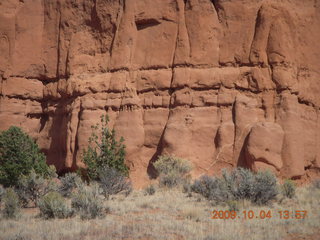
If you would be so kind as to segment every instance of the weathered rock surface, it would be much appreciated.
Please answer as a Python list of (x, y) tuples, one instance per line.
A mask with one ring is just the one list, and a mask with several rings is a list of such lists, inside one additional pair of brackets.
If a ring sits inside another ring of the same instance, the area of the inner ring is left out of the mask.
[(261, 123), (257, 123), (252, 127), (247, 139), (246, 146), (246, 165), (251, 168), (256, 170), (262, 166), (270, 166), (270, 168), (276, 171), (280, 171), (283, 165), (282, 160), (281, 153), (283, 146), (284, 131), (279, 124), (268, 122), (263, 122)]
[(142, 186), (152, 175), (152, 163), (159, 154), (167, 153), (190, 159), (194, 166), (193, 176), (215, 173), (226, 167), (245, 166), (255, 169), (270, 168), (282, 177), (305, 178), (319, 174), (320, 164), (320, 27), (320, 1), (277, 0), (138, 0), (26, 0), (5, 0), (0, 2), (0, 130), (7, 129), (11, 124), (20, 126), (34, 137), (47, 155), (48, 162), (55, 164), (59, 171), (70, 170), (82, 165), (81, 156), (91, 132), (90, 126), (99, 121), (100, 115), (107, 113), (111, 120), (110, 126), (125, 138), (128, 152), (127, 162), (131, 169), (131, 176), (136, 186)]

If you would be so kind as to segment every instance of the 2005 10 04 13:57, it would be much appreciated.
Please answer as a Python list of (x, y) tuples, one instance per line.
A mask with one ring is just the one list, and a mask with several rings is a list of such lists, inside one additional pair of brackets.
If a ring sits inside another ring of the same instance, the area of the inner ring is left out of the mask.
[(292, 211), (288, 210), (275, 211), (273, 212), (270, 210), (264, 210), (256, 211), (256, 212), (252, 210), (234, 211), (224, 210), (215, 210), (211, 212), (211, 219), (268, 219), (276, 217), (282, 219), (303, 219), (307, 217), (307, 211), (303, 210), (296, 210)]

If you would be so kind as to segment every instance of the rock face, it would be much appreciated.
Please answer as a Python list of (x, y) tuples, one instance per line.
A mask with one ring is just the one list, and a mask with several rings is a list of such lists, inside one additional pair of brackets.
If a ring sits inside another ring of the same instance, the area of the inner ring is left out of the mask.
[(250, 132), (248, 136), (248, 139), (245, 145), (246, 147), (246, 165), (255, 170), (260, 167), (269, 167), (275, 170), (280, 171), (283, 165), (281, 153), (283, 146), (283, 142), (284, 134), (283, 130), (279, 124), (268, 122), (259, 122), (252, 127)]
[(131, 176), (136, 186), (142, 186), (153, 174), (152, 163), (159, 154), (172, 154), (192, 160), (194, 168), (193, 175), (216, 173), (222, 169), (243, 166), (255, 169), (266, 168), (271, 169), (281, 176), (293, 178), (304, 178), (319, 174), (320, 162), (320, 27), (320, 1), (314, 0), (241, 0), (25, 0), (5, 0), (0, 2), (0, 130), (6, 129), (11, 125), (18, 125), (34, 137), (47, 155), (48, 163), (55, 164), (59, 171), (72, 170), (81, 165), (81, 154), (86, 145), (91, 132), (90, 126), (98, 122), (101, 115), (107, 113), (111, 120), (110, 126), (115, 128), (119, 136), (124, 136), (127, 147), (127, 163), (131, 169)]

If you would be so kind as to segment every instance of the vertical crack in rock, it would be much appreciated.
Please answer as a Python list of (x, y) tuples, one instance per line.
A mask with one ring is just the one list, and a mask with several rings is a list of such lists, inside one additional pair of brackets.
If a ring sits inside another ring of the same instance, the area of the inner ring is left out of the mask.
[(61, 27), (62, 29), (61, 20), (62, 16), (60, 15), (62, 15), (61, 11), (60, 2), (58, 2), (59, 10), (59, 15), (58, 32), (57, 49), (57, 57), (56, 74), (56, 78), (59, 79), (60, 77), (60, 65), (61, 49), (61, 45), (60, 47), (61, 39)]
[(124, 3), (125, 5), (124, 1), (126, 0), (119, 0), (119, 11), (117, 15), (117, 21), (116, 30), (113, 36), (110, 49), (109, 52), (110, 56), (112, 56), (113, 49), (115, 48), (115, 40), (117, 39), (119, 32), (119, 28), (121, 23), (124, 10)]
[(80, 108), (77, 115), (77, 122), (76, 133), (74, 143), (74, 148), (73, 155), (72, 160), (73, 158), (72, 165), (72, 169), (77, 169), (78, 164), (79, 165), (77, 160), (81, 160), (79, 159), (77, 159), (77, 157), (79, 149), (79, 129), (81, 121), (81, 116), (83, 112), (83, 109), (81, 99), (80, 102)]
[(191, 46), (190, 35), (186, 20), (186, 14), (187, 4), (188, 4), (190, 0), (186, 0), (185, 2), (184, 0), (184, 21), (187, 34), (188, 42), (189, 46), (188, 50), (189, 50), (188, 61), (189, 63), (189, 59), (191, 58)]
[(219, 20), (220, 23), (222, 23), (222, 20), (220, 16), (220, 11), (221, 7), (218, 2), (217, 0), (211, 0), (213, 6), (217, 14), (217, 16)]

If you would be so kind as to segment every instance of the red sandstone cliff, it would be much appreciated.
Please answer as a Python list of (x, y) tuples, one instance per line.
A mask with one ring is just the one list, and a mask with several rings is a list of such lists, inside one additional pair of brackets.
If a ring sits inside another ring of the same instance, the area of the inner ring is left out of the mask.
[(54, 163), (59, 170), (74, 168), (81, 164), (81, 155), (91, 132), (90, 126), (98, 121), (100, 115), (107, 113), (118, 134), (125, 138), (127, 147), (127, 161), (131, 168), (131, 176), (137, 186), (146, 181), (152, 172), (150, 164), (160, 154), (167, 153), (190, 159), (194, 166), (194, 175), (216, 172), (225, 167), (248, 166), (254, 169), (269, 168), (283, 176), (297, 178), (311, 177), (319, 172), (320, 162), (320, 1), (316, 0), (273, 0), (77, 0), (0, 0), (0, 130), (7, 129), (11, 124), (20, 126), (34, 137), (47, 154), (48, 163)]

